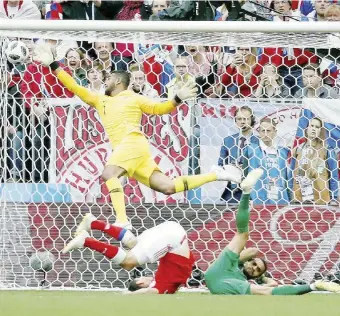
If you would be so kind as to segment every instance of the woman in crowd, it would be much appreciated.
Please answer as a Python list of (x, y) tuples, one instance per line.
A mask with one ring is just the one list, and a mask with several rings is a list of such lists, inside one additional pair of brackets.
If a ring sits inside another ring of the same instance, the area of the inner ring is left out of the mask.
[(293, 8), (293, 2), (295, 2), (294, 7), (296, 7), (296, 3), (298, 3), (298, 1), (278, 0), (273, 0), (270, 4), (271, 9), (274, 10), (271, 12), (272, 16), (271, 19), (275, 22), (287, 22), (300, 21), (301, 19), (301, 12), (298, 10), (294, 10)]
[(96, 92), (102, 93), (104, 94), (105, 93), (104, 78), (104, 73), (105, 73), (102, 65), (99, 61), (95, 61), (92, 66), (88, 68), (87, 73), (87, 77), (88, 83), (87, 87), (92, 90)]
[(338, 185), (339, 177), (337, 167), (337, 163), (335, 151), (326, 145), (326, 131), (320, 118), (314, 118), (309, 121), (307, 129), (305, 131), (305, 138), (299, 141), (300, 143), (297, 147), (293, 149), (292, 154), (291, 168), (293, 171), (293, 182), (294, 200), (297, 202), (323, 204), (327, 204), (336, 200), (338, 193)]
[(212, 68), (211, 65), (206, 56), (205, 48), (202, 46), (187, 46), (186, 45), (185, 50), (188, 54), (188, 65), (189, 73), (195, 77), (203, 76), (207, 76), (212, 72)]

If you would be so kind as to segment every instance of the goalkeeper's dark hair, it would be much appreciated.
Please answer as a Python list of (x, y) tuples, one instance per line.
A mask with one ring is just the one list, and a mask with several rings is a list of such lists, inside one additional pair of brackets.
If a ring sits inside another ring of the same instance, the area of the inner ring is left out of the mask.
[(142, 287), (136, 283), (136, 279), (134, 279), (130, 281), (128, 285), (128, 291), (129, 291), (133, 292), (138, 290), (141, 289), (142, 289)]
[(112, 71), (111, 74), (115, 74), (114, 75), (119, 77), (120, 78), (122, 83), (125, 87), (126, 88), (128, 88), (130, 84), (130, 74), (126, 71)]

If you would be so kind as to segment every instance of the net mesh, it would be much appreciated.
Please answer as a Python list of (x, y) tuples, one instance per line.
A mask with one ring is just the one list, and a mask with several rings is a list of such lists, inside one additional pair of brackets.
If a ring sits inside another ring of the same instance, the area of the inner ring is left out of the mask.
[[(0, 288), (33, 287), (37, 286), (76, 288), (124, 289), (132, 277), (141, 274), (152, 275), (157, 267), (154, 263), (128, 273), (100, 255), (85, 249), (64, 255), (60, 251), (70, 239), (83, 215), (89, 211), (99, 218), (114, 224), (115, 217), (107, 187), (100, 177), (112, 150), (98, 113), (69, 92), (50, 71), (32, 60), (35, 45), (47, 40), (56, 47), (58, 59), (80, 85), (103, 94), (105, 89), (103, 82), (106, 71), (118, 69), (131, 71), (131, 90), (155, 99), (173, 97), (187, 79), (196, 81), (199, 91), (198, 97), (183, 104), (170, 114), (159, 116), (142, 115), (141, 127), (149, 142), (153, 158), (168, 177), (208, 173), (212, 165), (234, 164), (242, 168), (244, 174), (257, 167), (264, 168), (265, 174), (252, 194), (249, 247), (256, 247), (267, 260), (270, 274), (280, 283), (290, 283), (297, 279), (312, 281), (316, 274), (337, 278), (339, 258), (339, 214), (337, 205), (339, 173), (339, 102), (336, 34), (219, 33), (114, 32), (58, 32), (21, 30), (2, 32), (1, 77), (1, 149), (0, 274)], [(241, 191), (235, 183), (214, 182), (188, 192), (167, 196), (149, 189), (132, 178), (122, 178), (128, 215), (136, 235), (167, 220), (177, 221), (186, 229), (199, 271), (205, 271), (235, 234), (235, 215)], [(43, 265), (52, 262), (52, 270), (46, 274), (33, 268), (32, 258), (38, 254), (43, 257)], [(203, 276), (196, 273), (188, 282), (190, 288), (204, 285)], [(8, 50), (9, 42), (18, 40), (20, 51)], [(95, 231), (94, 237), (111, 243), (115, 243)], [(21, 62), (10, 62), (10, 58), (17, 55)], [(27, 57), (22, 49), (20, 44), (30, 49)], [(54, 256), (45, 258), (46, 252)]]

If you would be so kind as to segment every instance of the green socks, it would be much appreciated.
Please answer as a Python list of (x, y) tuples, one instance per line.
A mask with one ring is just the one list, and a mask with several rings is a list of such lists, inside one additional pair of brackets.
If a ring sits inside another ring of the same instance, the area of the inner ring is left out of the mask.
[(249, 206), (250, 194), (242, 194), (238, 210), (236, 216), (236, 221), (237, 229), (238, 233), (245, 233), (249, 231), (249, 210), (250, 212)]

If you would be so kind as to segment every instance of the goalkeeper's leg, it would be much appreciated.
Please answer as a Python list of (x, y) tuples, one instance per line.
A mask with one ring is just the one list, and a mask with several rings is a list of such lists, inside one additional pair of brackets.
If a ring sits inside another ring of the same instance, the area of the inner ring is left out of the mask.
[(214, 168), (211, 172), (205, 174), (185, 176), (181, 176), (174, 179), (168, 177), (160, 171), (156, 170), (153, 172), (148, 180), (148, 183), (142, 182), (151, 188), (155, 190), (164, 194), (168, 195), (193, 189), (197, 188), (207, 183), (215, 181), (231, 181), (237, 183), (241, 182), (242, 173), (240, 169), (234, 166), (229, 165), (224, 168), (218, 167)]
[(124, 194), (123, 188), (120, 182), (119, 178), (126, 173), (125, 169), (118, 166), (112, 165), (107, 165), (104, 169), (102, 176), (103, 180), (104, 180), (110, 194), (111, 202), (116, 213), (116, 225), (124, 227), (129, 228), (129, 222), (126, 214), (126, 210)]

